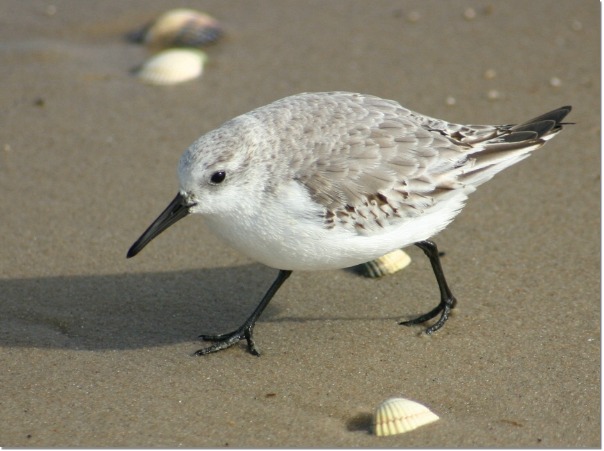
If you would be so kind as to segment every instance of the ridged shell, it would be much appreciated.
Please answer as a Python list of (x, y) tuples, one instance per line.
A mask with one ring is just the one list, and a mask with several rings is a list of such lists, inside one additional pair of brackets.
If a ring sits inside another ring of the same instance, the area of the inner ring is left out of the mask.
[(409, 265), (411, 261), (410, 256), (402, 250), (398, 249), (379, 258), (357, 266), (357, 271), (366, 277), (377, 278), (387, 275), (393, 274)]
[(403, 398), (389, 398), (378, 406), (375, 412), (373, 422), (373, 429), (376, 436), (385, 436), (405, 433), (438, 420), (439, 417), (422, 404)]
[(143, 43), (151, 47), (157, 48), (180, 47), (197, 47), (209, 44), (214, 42), (222, 35), (223, 31), (222, 27), (216, 19), (207, 14), (191, 9), (182, 9), (168, 10), (154, 21), (137, 31), (129, 33), (128, 37), (133, 41)]
[(197, 78), (202, 74), (204, 64), (207, 58), (204, 52), (194, 49), (169, 49), (161, 52), (152, 57), (138, 69), (137, 75), (141, 80), (147, 83), (159, 85), (166, 85), (177, 84)]

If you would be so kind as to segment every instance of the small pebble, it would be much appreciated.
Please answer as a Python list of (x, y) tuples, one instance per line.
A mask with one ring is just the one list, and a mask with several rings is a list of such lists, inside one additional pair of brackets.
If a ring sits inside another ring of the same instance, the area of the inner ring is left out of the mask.
[(552, 77), (550, 80), (550, 86), (557, 88), (561, 87), (562, 83), (561, 79), (557, 77)]
[(476, 11), (472, 8), (467, 8), (464, 12), (464, 18), (467, 20), (472, 20), (476, 18)]
[(483, 77), (486, 80), (490, 80), (495, 78), (496, 76), (496, 71), (493, 69), (488, 69), (484, 72)]
[(494, 89), (490, 90), (489, 90), (487, 94), (487, 98), (490, 100), (497, 100), (501, 98), (501, 95), (499, 91)]

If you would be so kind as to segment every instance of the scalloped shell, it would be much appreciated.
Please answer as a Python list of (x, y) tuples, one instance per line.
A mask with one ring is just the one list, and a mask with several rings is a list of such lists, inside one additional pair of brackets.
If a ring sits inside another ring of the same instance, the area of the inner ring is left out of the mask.
[(398, 249), (381, 257), (366, 263), (358, 265), (358, 271), (363, 275), (370, 278), (378, 278), (387, 275), (393, 274), (408, 266), (411, 262), (410, 256), (402, 250)]
[(422, 426), (438, 421), (439, 417), (422, 404), (405, 398), (391, 398), (386, 400), (378, 406), (375, 412), (373, 420), (373, 429), (376, 436), (385, 436), (399, 434), (411, 431)]
[(145, 62), (137, 72), (138, 78), (147, 83), (158, 85), (169, 85), (176, 84), (191, 80), (201, 76), (204, 64), (207, 59), (206, 54), (200, 50), (192, 49), (169, 49), (161, 52), (155, 55)]
[(222, 27), (218, 20), (205, 13), (191, 9), (181, 8), (167, 11), (156, 19), (139, 30), (129, 33), (128, 37), (135, 42), (140, 42), (151, 47), (159, 48), (178, 47), (197, 47), (210, 44), (216, 41), (223, 33)]

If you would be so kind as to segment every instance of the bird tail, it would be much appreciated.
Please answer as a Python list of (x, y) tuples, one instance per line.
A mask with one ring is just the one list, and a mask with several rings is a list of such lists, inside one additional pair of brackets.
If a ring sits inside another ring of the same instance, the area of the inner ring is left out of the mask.
[(562, 130), (563, 126), (571, 124), (562, 122), (571, 110), (571, 106), (564, 106), (520, 124), (499, 126), (494, 128), (493, 132), (486, 134), (480, 133), (465, 141), (471, 148), (467, 154), (467, 161), (473, 161), (473, 164), (460, 175), (459, 181), (468, 186), (477, 186), (489, 180), (497, 173), (529, 156), (531, 152), (541, 147), (549, 140)]

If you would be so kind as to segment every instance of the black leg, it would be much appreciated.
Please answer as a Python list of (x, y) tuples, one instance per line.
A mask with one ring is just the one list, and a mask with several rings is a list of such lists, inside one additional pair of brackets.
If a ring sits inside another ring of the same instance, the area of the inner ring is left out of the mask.
[(439, 305), (427, 313), (411, 320), (399, 323), (405, 325), (413, 325), (423, 323), (435, 317), (440, 313), (441, 315), (437, 322), (426, 329), (426, 334), (431, 334), (441, 328), (447, 320), (451, 310), (456, 304), (456, 300), (448, 286), (443, 272), (437, 247), (435, 243), (431, 241), (421, 241), (414, 244), (422, 249), (430, 261), (439, 287), (441, 299)]
[(245, 338), (247, 342), (248, 351), (254, 355), (259, 356), (260, 354), (255, 345), (253, 338), (253, 329), (256, 321), (285, 280), (291, 275), (292, 271), (286, 270), (280, 270), (279, 274), (254, 311), (241, 327), (232, 332), (218, 335), (200, 335), (200, 339), (218, 342), (213, 345), (195, 352), (195, 355), (201, 356), (227, 348)]

